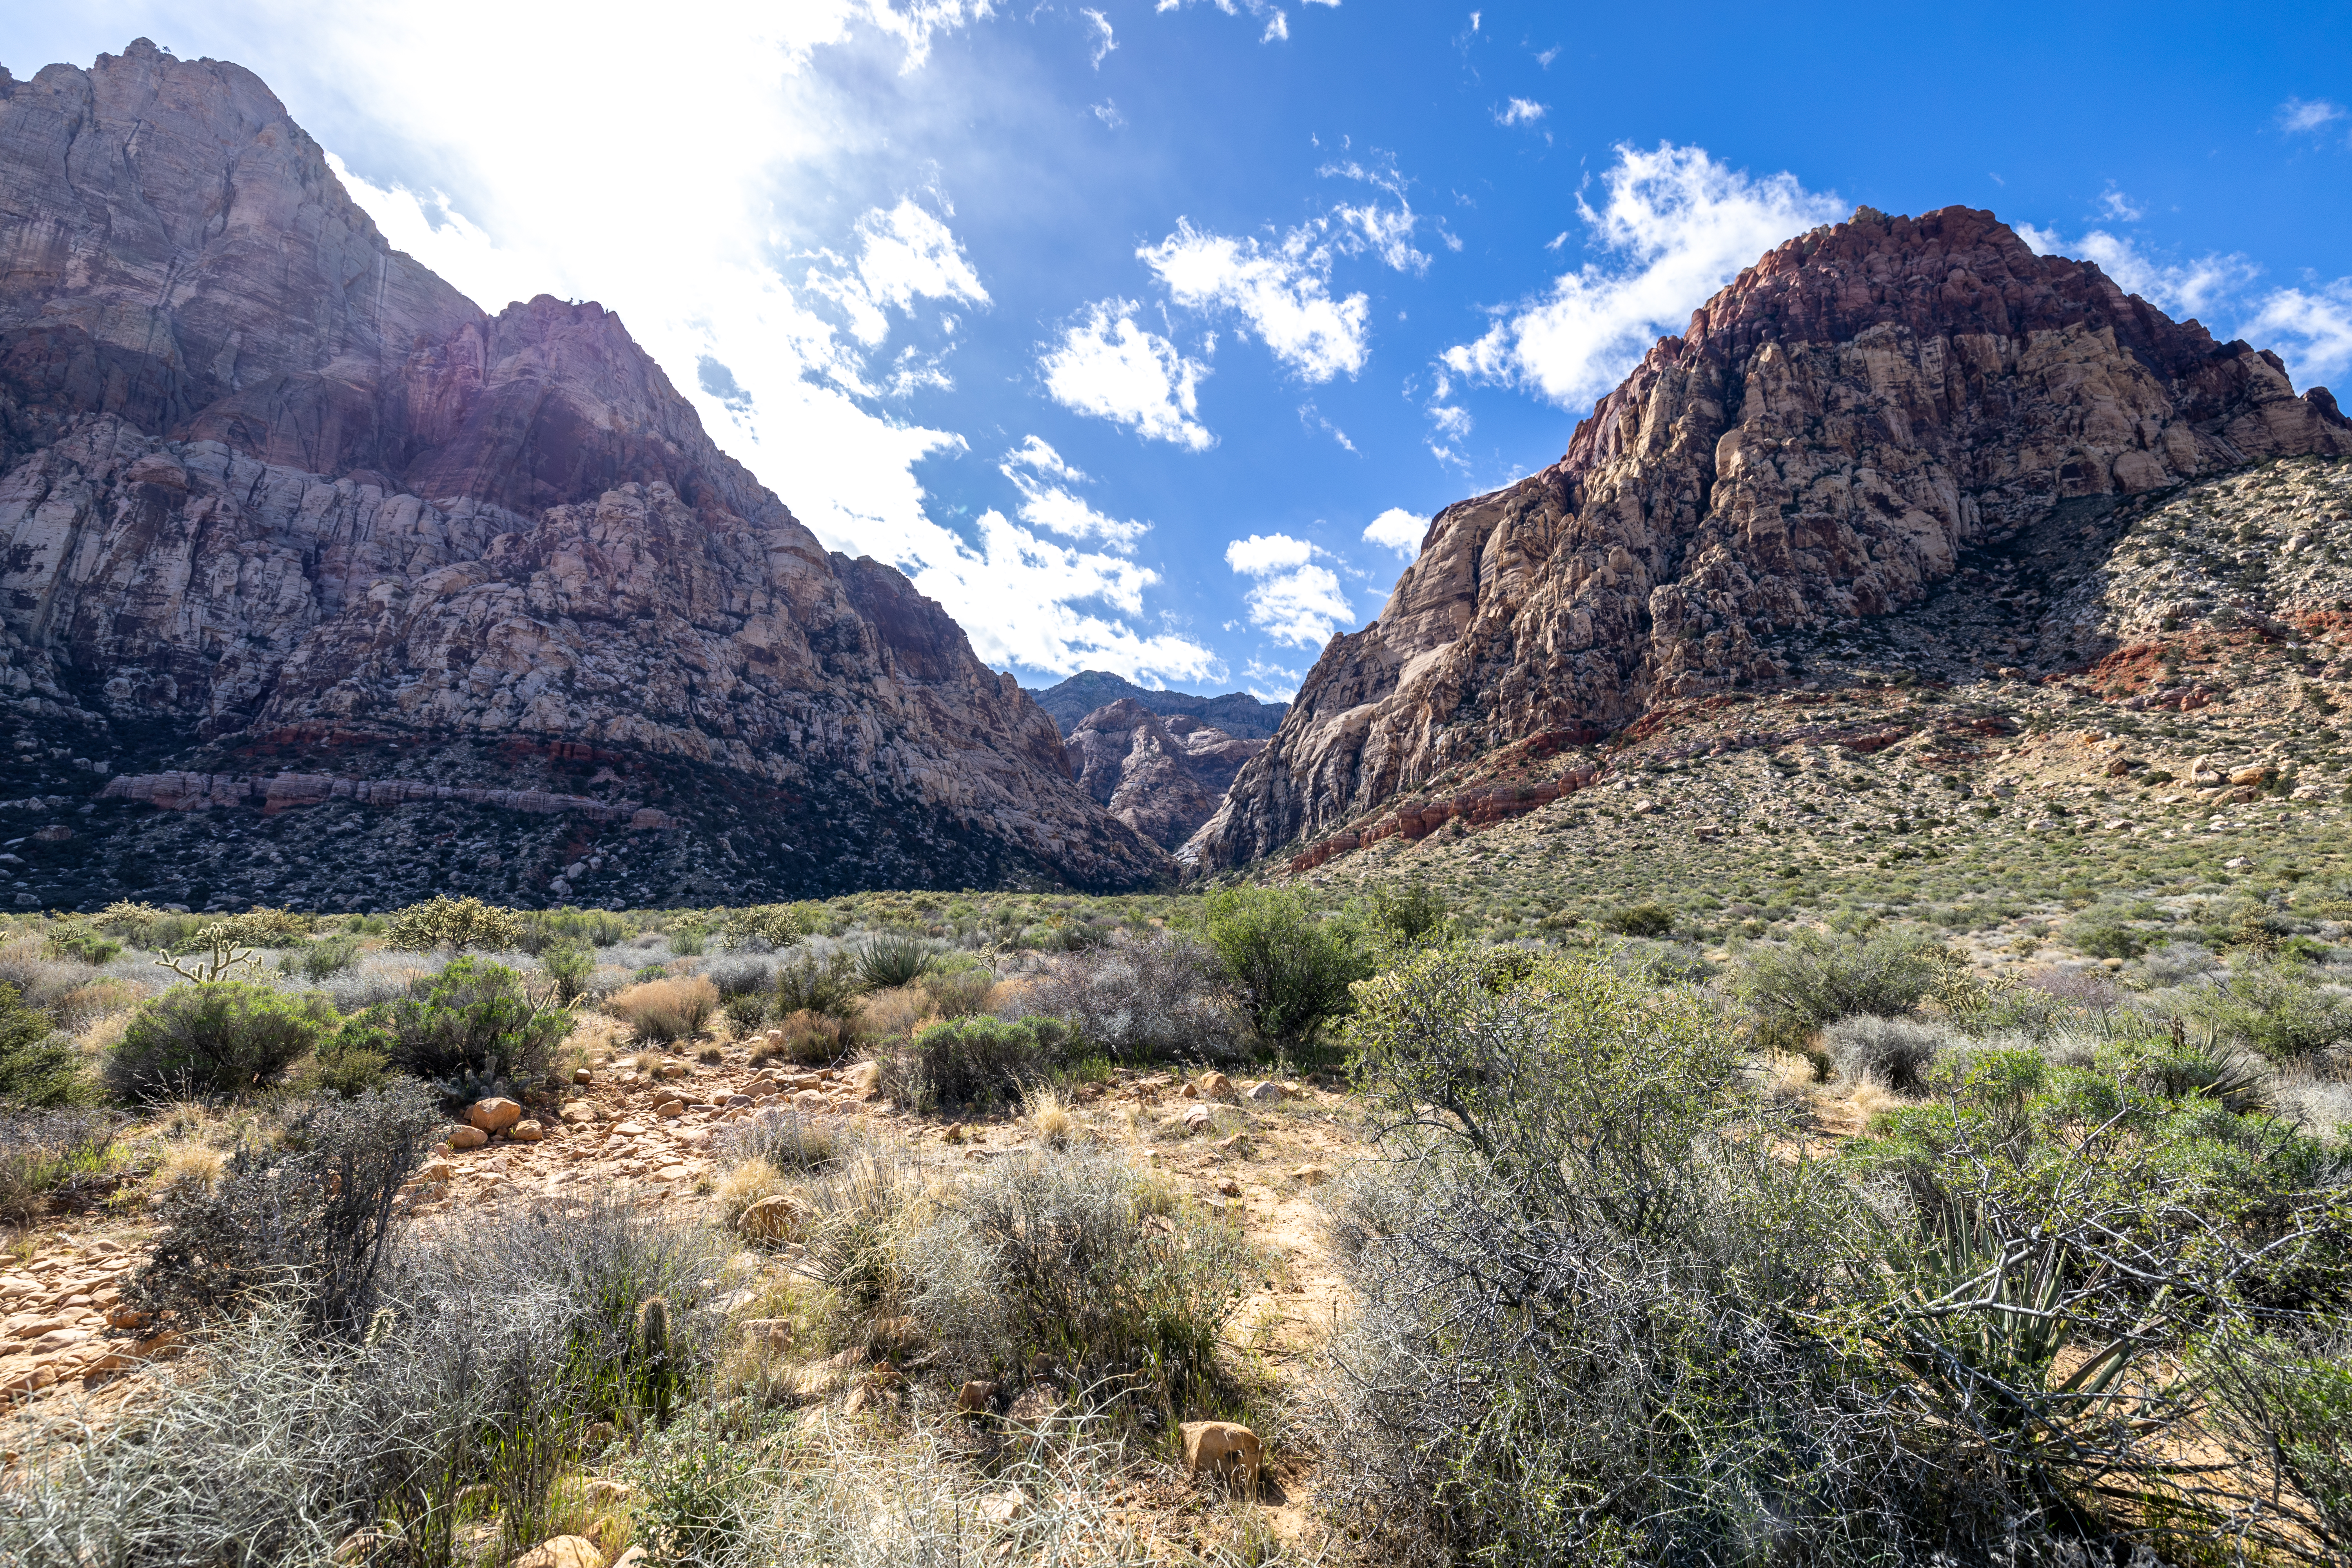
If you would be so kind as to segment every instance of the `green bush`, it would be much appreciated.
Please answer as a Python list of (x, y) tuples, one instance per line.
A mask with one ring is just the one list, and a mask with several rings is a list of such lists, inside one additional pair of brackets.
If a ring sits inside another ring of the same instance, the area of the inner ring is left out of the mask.
[(1663, 939), (1673, 935), (1676, 921), (1673, 911), (1655, 902), (1643, 902), (1609, 911), (1600, 922), (1604, 929), (1618, 934), (1648, 939)]
[(2128, 960), (2137, 957), (2147, 946), (2144, 932), (2109, 919), (2087, 915), (2068, 922), (2059, 933), (2071, 946), (2091, 957)]
[(1311, 1043), (1330, 1021), (1346, 1014), (1352, 1005), (1349, 986), (1370, 971), (1370, 963), (1351, 931), (1339, 922), (1318, 918), (1297, 893), (1288, 889), (1245, 888), (1216, 892), (1206, 902), (1206, 933), (1251, 1021), (1264, 1038), (1279, 1046), (1295, 1047)]
[(444, 896), (403, 910), (392, 916), (387, 934), (388, 944), (396, 950), (422, 952), (441, 949), (461, 951), (471, 948), (497, 951), (515, 950), (523, 942), (526, 927), (525, 917), (513, 910), (486, 904), (472, 896), (456, 900)]
[(280, 963), (281, 972), (299, 974), (315, 984), (352, 968), (358, 961), (360, 943), (358, 937), (345, 935), (319, 939), (289, 950)]
[(1075, 1037), (1066, 1026), (1049, 1018), (1004, 1020), (984, 1015), (932, 1023), (884, 1059), (879, 1087), (895, 1103), (920, 1110), (988, 1106), (1017, 1100), (1026, 1089), (1045, 1079), (1075, 1055)]
[(1399, 887), (1376, 886), (1365, 896), (1366, 922), (1397, 946), (1410, 946), (1444, 939), (1452, 934), (1459, 923), (1459, 917), (1444, 896), (1416, 879)]
[(561, 938), (542, 947), (538, 955), (544, 970), (556, 989), (556, 999), (560, 1005), (568, 1007), (585, 992), (593, 972), (595, 961), (593, 950), (577, 939)]
[(547, 1077), (553, 1049), (571, 1030), (571, 1016), (531, 998), (515, 970), (467, 955), (456, 959), (437, 973), (417, 981), (410, 995), (362, 1015), (367, 1025), (382, 1033), (383, 1051), (394, 1067), (439, 1086), (447, 1096), (470, 1100), (502, 1083), (528, 1089)]
[(313, 1047), (335, 1021), (333, 1011), (322, 996), (294, 997), (263, 985), (233, 981), (176, 986), (142, 1006), (131, 1018), (103, 1068), (107, 1088), (120, 1099), (135, 1101), (183, 1096), (236, 1095), (267, 1086)]
[(778, 965), (773, 978), (773, 1016), (782, 1018), (803, 1011), (848, 1021), (856, 1018), (857, 1008), (857, 986), (850, 962), (837, 955), (825, 961), (804, 950)]
[(36, 1110), (0, 1110), (0, 1225), (27, 1226), (38, 1217), (45, 1204), (54, 1196), (102, 1181), (107, 1174), (115, 1126), (115, 1117), (91, 1109), (51, 1109)]
[(2273, 1061), (2295, 1062), (2307, 1059), (2352, 1037), (2352, 999), (2323, 988), (2296, 967), (2265, 961), (2240, 950), (2224, 983), (2192, 993), (2187, 1010), (2213, 1032), (2220, 1040), (2255, 1051)]
[(47, 952), (51, 958), (69, 959), (94, 965), (102, 965), (120, 956), (123, 950), (121, 942), (110, 940), (90, 926), (64, 925), (53, 931), (47, 942)]
[(392, 1079), (391, 1055), (394, 1043), (390, 1031), (364, 1014), (346, 1020), (319, 1044), (314, 1056), (297, 1069), (292, 1082), (303, 1092), (351, 1098), (383, 1087)]
[(1842, 1018), (1858, 1016), (1898, 1017), (1911, 1014), (1936, 990), (1944, 974), (1943, 949), (1921, 938), (1891, 931), (1870, 937), (1826, 937), (1800, 931), (1782, 950), (1759, 952), (1750, 957), (1738, 984), (1756, 1016), (1759, 1041), (1782, 1049), (1796, 1049), (1814, 1031)]
[(58, 1033), (49, 1016), (25, 1004), (16, 984), (0, 983), (0, 1107), (48, 1108), (68, 1104), (86, 1097), (89, 1089), (77, 1050), (69, 1039)]

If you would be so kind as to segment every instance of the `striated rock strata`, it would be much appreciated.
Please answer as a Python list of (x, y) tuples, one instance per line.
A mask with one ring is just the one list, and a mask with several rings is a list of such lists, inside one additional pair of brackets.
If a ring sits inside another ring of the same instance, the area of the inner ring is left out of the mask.
[[(78, 839), (72, 877), (16, 892), (16, 901), (383, 902), (451, 887), (516, 901), (775, 899), (879, 885), (1043, 883), (1126, 889), (1163, 874), (1166, 857), (1076, 787), (1056, 726), (1011, 679), (981, 666), (954, 622), (889, 566), (828, 553), (777, 499), (711, 442), (693, 411), (609, 311), (541, 297), (489, 316), (382, 237), (265, 85), (234, 64), (174, 60), (143, 41), (85, 71), (59, 65), (0, 85), (0, 689), (16, 739), (0, 756), (0, 796), (79, 799), (55, 826)], [(223, 777), (201, 792), (105, 779), (172, 773)], [(173, 806), (209, 811), (209, 826), (177, 821)]]
[(1185, 713), (1163, 720), (1134, 699), (1121, 699), (1081, 718), (1067, 738), (1081, 787), (1118, 819), (1155, 843), (1173, 850), (1210, 818), (1241, 767), (1268, 744), (1264, 739), (1239, 739)]
[[(1961, 551), (2032, 530), (2066, 502), (2159, 490), (2269, 457), (2352, 454), (2352, 431), (2324, 388), (2296, 396), (2277, 356), (2170, 319), (2084, 262), (2036, 255), (1990, 214), (1959, 207), (1899, 219), (1864, 208), (1850, 221), (1787, 241), (1704, 305), (1681, 337), (1665, 337), (1576, 430), (1563, 459), (1521, 482), (1442, 510), (1376, 622), (1328, 646), (1266, 752), (1245, 766), (1224, 804), (1179, 858), (1225, 868), (1339, 832), (1440, 773), (1513, 743), (1620, 730), (1656, 704), (1779, 679), (1772, 641), (1906, 608), (1954, 572)], [(2112, 650), (2088, 629), (2048, 656), (2082, 665)]]

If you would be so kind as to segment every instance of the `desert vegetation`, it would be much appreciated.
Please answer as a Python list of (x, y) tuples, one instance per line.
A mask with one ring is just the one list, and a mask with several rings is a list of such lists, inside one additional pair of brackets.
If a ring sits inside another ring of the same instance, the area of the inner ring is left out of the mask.
[[(93, 917), (16, 917), (0, 945), (0, 1223), (15, 1228), (0, 1554), (23, 1562), (491, 1563), (873, 1562), (1717, 1562), (1769, 1553), (1799, 1562), (2304, 1561), (2352, 1550), (2347, 1053), (2352, 1002), (2323, 934), (2243, 918), (2135, 944), (2124, 916), (2053, 925), (2052, 960), (2021, 972), (1981, 964), (1935, 922), (1818, 923), (1706, 949), (1643, 910), (1510, 941), (1426, 884), (1106, 900), (919, 892), (744, 910), (196, 916), (124, 905)], [(110, 1283), (82, 1310), (36, 1277), (69, 1237)]]

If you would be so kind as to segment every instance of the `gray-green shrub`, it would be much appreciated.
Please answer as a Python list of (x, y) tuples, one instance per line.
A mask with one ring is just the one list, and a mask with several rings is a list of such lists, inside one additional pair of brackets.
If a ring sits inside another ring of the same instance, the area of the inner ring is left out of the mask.
[(16, 985), (0, 982), (0, 1107), (47, 1108), (67, 1104), (86, 1097), (90, 1089), (78, 1052), (71, 1040), (58, 1032), (49, 1016), (25, 1004)]
[(1353, 931), (1342, 921), (1318, 917), (1295, 890), (1284, 889), (1242, 888), (1213, 893), (1205, 903), (1206, 935), (1244, 1008), (1261, 1036), (1280, 1047), (1298, 1047), (1313, 1042), (1328, 1023), (1349, 1011), (1351, 984), (1370, 973), (1370, 960)]
[(931, 1024), (883, 1058), (879, 1088), (896, 1103), (916, 1110), (984, 1107), (1016, 1101), (1027, 1088), (1045, 1079), (1073, 1058), (1077, 1042), (1067, 1026), (1052, 1018), (1002, 1019), (986, 1016), (974, 1016)]
[(137, 1009), (104, 1064), (104, 1079), (110, 1092), (125, 1100), (147, 1100), (175, 1096), (236, 1095), (267, 1086), (308, 1052), (336, 1022), (331, 1007), (319, 995), (292, 996), (265, 985), (234, 981), (176, 986)]

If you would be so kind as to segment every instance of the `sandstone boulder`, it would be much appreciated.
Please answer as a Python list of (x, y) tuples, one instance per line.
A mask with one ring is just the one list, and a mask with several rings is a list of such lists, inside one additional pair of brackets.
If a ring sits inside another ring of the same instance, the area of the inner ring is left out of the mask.
[(509, 1568), (604, 1568), (604, 1554), (593, 1542), (583, 1536), (564, 1535), (551, 1538), (530, 1549), (514, 1559)]
[(1209, 1475), (1225, 1479), (1238, 1487), (1247, 1496), (1256, 1495), (1262, 1452), (1260, 1441), (1253, 1430), (1236, 1424), (1216, 1421), (1182, 1422), (1180, 1428), (1186, 1470), (1195, 1478)]
[(522, 1107), (511, 1100), (501, 1098), (489, 1098), (478, 1100), (467, 1109), (466, 1117), (470, 1124), (487, 1133), (494, 1134), (504, 1131), (515, 1125), (522, 1117)]
[(488, 1142), (489, 1134), (478, 1127), (470, 1125), (462, 1125), (452, 1128), (446, 1139), (447, 1145), (454, 1150), (468, 1150), (481, 1147)]
[(793, 1241), (801, 1238), (807, 1221), (807, 1205), (793, 1194), (775, 1194), (757, 1201), (745, 1209), (738, 1222), (738, 1229), (748, 1237), (774, 1241)]

